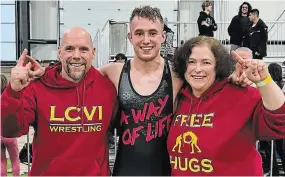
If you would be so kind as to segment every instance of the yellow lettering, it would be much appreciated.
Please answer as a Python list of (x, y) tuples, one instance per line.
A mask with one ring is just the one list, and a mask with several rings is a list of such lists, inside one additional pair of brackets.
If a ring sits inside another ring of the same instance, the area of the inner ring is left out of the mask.
[(64, 118), (56, 117), (55, 116), (55, 106), (50, 106), (50, 121), (59, 121), (63, 122), (64, 120)]
[(64, 132), (64, 127), (57, 127), (59, 128), (59, 132)]
[(181, 157), (178, 157), (179, 161), (179, 169), (182, 171), (186, 171), (188, 168), (187, 164), (188, 166), (187, 162), (187, 158), (184, 158), (184, 167), (182, 167), (182, 164)]
[(175, 155), (174, 160), (172, 160), (173, 156), (170, 156), (170, 164), (174, 164), (174, 165), (173, 169), (177, 169), (177, 164), (178, 164), (177, 160), (178, 160), (176, 156)]
[(84, 113), (87, 119), (87, 120), (91, 121), (89, 120), (93, 120), (92, 119), (96, 110), (97, 106), (92, 106), (92, 109), (90, 115), (86, 107), (84, 107)]
[(188, 115), (182, 115), (181, 123), (180, 126), (182, 126), (184, 122), (185, 123), (187, 127), (186, 119), (187, 121)]
[(74, 107), (68, 107), (65, 111), (65, 118), (70, 121), (77, 121), (81, 119), (79, 116), (74, 118), (72, 118), (69, 116), (69, 112), (73, 110), (76, 110), (78, 113), (80, 110), (80, 108)]
[(214, 115), (214, 113), (212, 113), (204, 115), (204, 117), (203, 121), (202, 126), (207, 127), (212, 127), (213, 125), (213, 123), (211, 122)]
[(97, 125), (93, 126), (88, 126), (88, 132), (92, 132), (101, 131), (101, 125)]
[(191, 159), (185, 158), (174, 156), (170, 156), (170, 162), (173, 166), (174, 167), (172, 168), (176, 170), (177, 168), (182, 171), (186, 171), (188, 170), (195, 173), (199, 172), (203, 171), (201, 172), (209, 173), (213, 171), (213, 167), (211, 163), (212, 163), (211, 160), (207, 159), (203, 159), (200, 161), (199, 159), (195, 158), (189, 158)]
[(78, 127), (71, 127), (71, 132), (76, 132), (77, 128)]
[(207, 159), (203, 159), (201, 162), (202, 168), (203, 166), (202, 171), (208, 173), (209, 173), (213, 171), (213, 167), (211, 163), (211, 160)]
[(73, 127), (65, 127), (65, 132), (71, 132), (71, 128)]
[(77, 127), (78, 131), (77, 129), (77, 132), (82, 132), (83, 128), (84, 127)]
[(90, 114), (89, 113), (86, 107), (85, 106), (83, 110), (84, 110), (85, 117), (86, 115), (87, 120), (92, 120), (93, 117), (96, 110), (97, 106), (92, 106), (92, 110)]
[[(200, 127), (199, 121), (199, 117), (202, 118), (202, 114), (197, 114), (199, 115), (195, 114), (192, 114), (191, 116), (190, 127)], [(195, 124), (196, 123), (198, 124)]]
[(58, 127), (56, 126), (49, 126), (51, 132), (57, 132)]
[[(198, 164), (199, 161), (197, 160), (199, 159), (193, 158), (189, 160), (189, 167), (192, 172), (199, 172), (200, 170), (200, 166)], [(193, 168), (192, 166), (193, 163)]]
[(174, 125), (175, 127), (175, 125), (179, 120), (179, 118), (180, 120), (182, 115), (177, 115), (175, 118)]
[(103, 118), (103, 111), (101, 110), (103, 110), (102, 106), (98, 106), (99, 110), (99, 120), (102, 120)]
[(102, 125), (98, 125), (97, 127), (97, 131), (101, 131), (102, 127)]

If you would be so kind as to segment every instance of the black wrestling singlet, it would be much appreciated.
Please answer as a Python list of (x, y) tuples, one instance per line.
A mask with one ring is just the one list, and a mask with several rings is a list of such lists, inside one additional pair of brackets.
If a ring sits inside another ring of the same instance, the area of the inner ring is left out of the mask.
[(162, 78), (159, 86), (154, 93), (148, 96), (142, 96), (135, 91), (130, 80), (130, 60), (125, 63), (125, 64), (121, 73), (118, 91), (118, 95), (119, 107), (121, 112), (121, 116), (118, 130), (120, 138), (119, 142), (118, 149), (113, 171), (113, 176), (164, 176), (171, 175), (171, 171), (169, 155), (167, 151), (167, 138), (173, 110), (173, 94), (171, 74), (169, 66), (166, 60)]

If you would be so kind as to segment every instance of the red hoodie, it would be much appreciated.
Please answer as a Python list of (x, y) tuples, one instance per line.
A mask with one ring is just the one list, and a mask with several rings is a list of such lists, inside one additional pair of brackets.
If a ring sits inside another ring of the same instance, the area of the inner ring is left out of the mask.
[(276, 111), (268, 111), (263, 106), (260, 93), (256, 88), (249, 87), (243, 88), (230, 84), (228, 80), (216, 81), (199, 99), (191, 94), (188, 87), (182, 90), (180, 102), (178, 106), (177, 111), (172, 123), (168, 138), (168, 148), (173, 176), (204, 176), (208, 175), (215, 176), (263, 176), (262, 163), (261, 156), (255, 148), (255, 144), (256, 140), (267, 140), (285, 137), (285, 104)]
[(3, 136), (10, 137), (19, 137), (28, 133), (29, 125), (33, 126), (35, 130), (33, 142), (33, 161), (30, 173), (29, 175), (36, 176), (44, 175), (45, 176), (98, 176), (100, 175), (105, 176), (110, 175), (108, 143), (106, 134), (112, 115), (113, 108), (116, 101), (116, 89), (108, 78), (104, 77), (95, 69), (91, 67), (84, 79), (78, 84), (74, 83), (62, 78), (60, 74), (61, 66), (60, 64), (47, 70), (45, 75), (29, 84), (22, 92), (14, 92), (9, 85), (2, 96), (2, 103), (1, 124)]

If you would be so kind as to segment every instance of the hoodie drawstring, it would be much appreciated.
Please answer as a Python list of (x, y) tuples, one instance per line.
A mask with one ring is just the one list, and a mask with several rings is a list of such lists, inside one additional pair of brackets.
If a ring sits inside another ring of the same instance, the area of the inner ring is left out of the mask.
[(85, 92), (86, 90), (85, 83), (85, 79), (83, 82), (82, 100), (82, 104), (80, 104), (79, 91), (78, 87), (76, 87), (76, 91), (77, 103), (77, 107), (82, 109), (80, 109), (81, 113), (81, 122), (82, 128), (84, 131), (84, 123), (83, 119), (84, 113), (83, 107), (85, 103), (85, 98), (84, 100), (85, 96)]
[[(85, 104), (85, 98), (84, 100), (85, 96), (85, 80), (83, 80), (83, 85), (82, 98), (82, 106), (86, 105)], [(83, 117), (84, 113), (83, 115), (83, 110), (81, 110), (81, 119), (82, 117), (81, 121), (82, 127), (84, 126), (83, 123)]]

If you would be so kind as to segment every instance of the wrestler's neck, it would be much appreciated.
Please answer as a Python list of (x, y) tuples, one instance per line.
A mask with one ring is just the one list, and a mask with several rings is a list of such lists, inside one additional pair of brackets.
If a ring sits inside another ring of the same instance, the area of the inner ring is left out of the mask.
[(150, 73), (161, 69), (162, 67), (163, 69), (164, 63), (164, 59), (160, 56), (159, 56), (154, 59), (150, 61), (146, 61), (139, 59), (136, 55), (133, 60), (131, 60), (132, 67), (136, 69), (138, 71), (146, 73)]

